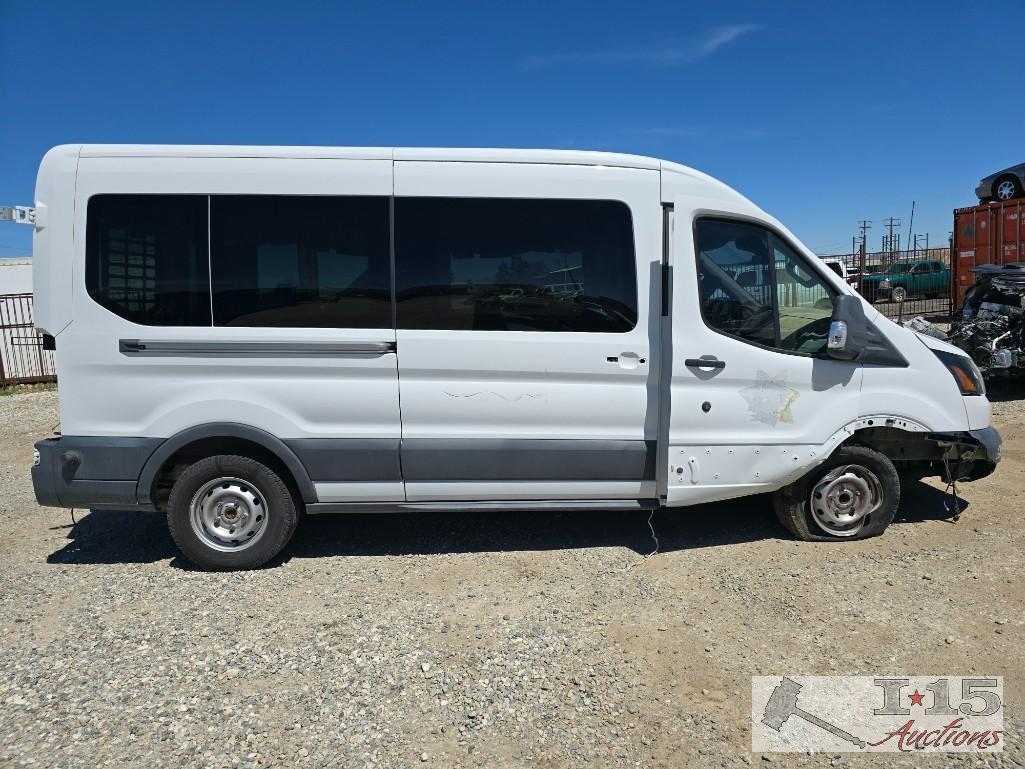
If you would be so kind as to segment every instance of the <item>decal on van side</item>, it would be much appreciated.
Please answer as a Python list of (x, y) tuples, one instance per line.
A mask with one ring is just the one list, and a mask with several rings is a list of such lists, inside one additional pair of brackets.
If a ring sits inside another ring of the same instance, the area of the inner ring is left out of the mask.
[(774, 426), (779, 422), (793, 424), (791, 406), (800, 395), (799, 391), (788, 384), (786, 370), (773, 377), (759, 368), (754, 385), (740, 389), (740, 395), (747, 401), (752, 421)]

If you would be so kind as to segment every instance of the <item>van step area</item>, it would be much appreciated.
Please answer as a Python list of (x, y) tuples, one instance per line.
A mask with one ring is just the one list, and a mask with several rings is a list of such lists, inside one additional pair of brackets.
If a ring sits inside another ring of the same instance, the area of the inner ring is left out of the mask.
[(649, 510), (659, 508), (660, 502), (656, 499), (643, 499), (637, 500), (619, 499), (615, 500), (523, 500), (397, 502), (314, 503), (306, 506), (307, 514), (348, 513), (397, 513), (420, 512), (442, 512), (531, 511), (612, 511)]

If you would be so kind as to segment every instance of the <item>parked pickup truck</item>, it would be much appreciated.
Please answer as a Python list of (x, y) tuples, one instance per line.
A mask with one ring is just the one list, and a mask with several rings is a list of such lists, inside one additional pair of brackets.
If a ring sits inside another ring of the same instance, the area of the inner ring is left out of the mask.
[(870, 301), (888, 300), (900, 303), (912, 295), (925, 296), (938, 296), (947, 293), (950, 283), (950, 274), (947, 265), (940, 261), (932, 260), (896, 261), (882, 272), (861, 276), (861, 294)]

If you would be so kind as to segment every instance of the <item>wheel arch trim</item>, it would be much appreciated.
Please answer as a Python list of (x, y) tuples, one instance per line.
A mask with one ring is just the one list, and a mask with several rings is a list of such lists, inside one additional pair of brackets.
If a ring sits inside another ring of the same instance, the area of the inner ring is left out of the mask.
[(138, 480), (137, 495), (141, 503), (151, 503), (153, 490), (157, 477), (169, 459), (181, 449), (199, 441), (219, 438), (244, 440), (258, 445), (279, 459), (292, 476), (304, 503), (310, 504), (317, 502), (315, 487), (305, 467), (296, 454), (280, 439), (266, 431), (246, 424), (225, 422), (200, 425), (185, 429), (166, 439), (150, 456), (143, 467)]

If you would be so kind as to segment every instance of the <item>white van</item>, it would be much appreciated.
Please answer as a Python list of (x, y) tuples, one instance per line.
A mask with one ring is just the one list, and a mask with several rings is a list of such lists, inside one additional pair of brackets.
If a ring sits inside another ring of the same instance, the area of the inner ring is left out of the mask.
[(40, 167), (34, 210), (20, 213), (34, 225), (35, 323), (58, 353), (61, 434), (39, 442), (32, 482), (43, 505), (165, 512), (175, 540), (189, 560), (212, 569), (255, 568), (280, 552), (305, 513), (365, 511), (620, 509), (677, 507), (773, 491), (778, 518), (795, 535), (806, 540), (852, 540), (879, 534), (892, 521), (900, 496), (899, 474), (973, 480), (994, 470), (1000, 447), (978, 369), (960, 350), (885, 320), (777, 221), (724, 184), (687, 167), (646, 157), (572, 151), (76, 145), (51, 149)]

